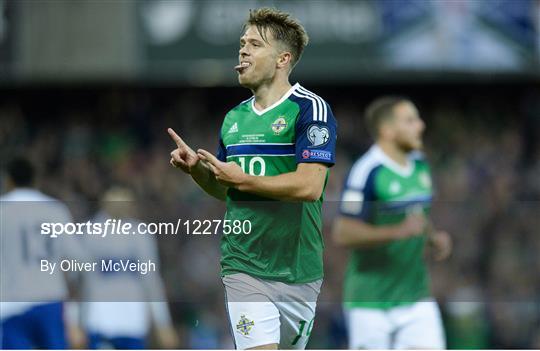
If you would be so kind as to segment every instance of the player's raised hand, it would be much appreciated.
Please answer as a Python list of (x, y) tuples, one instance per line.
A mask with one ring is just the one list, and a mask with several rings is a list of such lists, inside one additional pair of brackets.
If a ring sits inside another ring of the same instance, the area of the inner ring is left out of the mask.
[(198, 164), (199, 160), (198, 154), (188, 146), (172, 128), (168, 128), (168, 133), (176, 144), (177, 148), (173, 150), (170, 154), (171, 158), (170, 160), (170, 164), (175, 167), (180, 169), (189, 174), (191, 174), (192, 169)]
[(218, 159), (211, 153), (203, 149), (197, 150), (197, 154), (199, 158), (207, 163), (211, 170), (214, 174), (216, 179), (222, 184), (228, 187), (235, 187), (242, 183), (247, 176), (242, 170), (239, 165), (234, 162), (223, 162)]

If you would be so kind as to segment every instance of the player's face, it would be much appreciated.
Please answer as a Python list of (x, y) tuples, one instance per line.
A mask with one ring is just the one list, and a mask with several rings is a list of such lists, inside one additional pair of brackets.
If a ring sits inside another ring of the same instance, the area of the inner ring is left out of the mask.
[(421, 149), (423, 145), (422, 136), (425, 128), (425, 124), (419, 115), (417, 108), (411, 102), (401, 102), (394, 107), (393, 129), (394, 131), (394, 140), (399, 147), (407, 152)]
[(266, 34), (268, 42), (265, 42), (257, 30), (256, 26), (249, 26), (243, 35), (240, 39), (239, 61), (239, 65), (235, 67), (238, 73), (238, 80), (241, 85), (248, 88), (253, 89), (258, 87), (266, 82), (270, 82), (274, 77), (276, 70), (276, 65), (279, 53), (278, 50), (278, 44), (269, 30)]

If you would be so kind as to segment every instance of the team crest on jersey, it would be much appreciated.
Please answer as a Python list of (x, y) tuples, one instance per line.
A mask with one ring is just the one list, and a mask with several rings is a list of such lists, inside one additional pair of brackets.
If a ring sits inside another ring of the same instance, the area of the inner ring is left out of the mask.
[(419, 180), (422, 186), (426, 188), (430, 188), (431, 186), (431, 180), (427, 173), (423, 172), (419, 174)]
[(244, 336), (249, 335), (249, 333), (254, 325), (254, 321), (246, 318), (245, 315), (241, 315), (241, 317), (236, 326), (236, 328), (241, 334), (246, 335)]
[(389, 191), (393, 194), (396, 194), (401, 191), (401, 184), (399, 182), (395, 181), (393, 181), (390, 185)]
[(323, 145), (327, 143), (329, 139), (330, 135), (329, 129), (326, 127), (320, 127), (317, 125), (311, 125), (308, 129), (307, 133), (308, 139), (311, 143), (311, 147), (315, 147)]
[(275, 134), (278, 135), (285, 129), (286, 129), (288, 125), (285, 119), (286, 118), (280, 117), (274, 121), (271, 126), (272, 129)]

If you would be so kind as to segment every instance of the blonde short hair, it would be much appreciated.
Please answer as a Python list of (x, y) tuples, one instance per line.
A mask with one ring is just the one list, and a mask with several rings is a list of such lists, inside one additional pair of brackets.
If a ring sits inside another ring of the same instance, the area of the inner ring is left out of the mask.
[(250, 26), (255, 26), (263, 39), (267, 42), (267, 32), (270, 31), (276, 40), (284, 44), (291, 53), (292, 57), (291, 62), (291, 68), (295, 66), (300, 59), (304, 49), (307, 45), (309, 41), (308, 35), (300, 22), (287, 13), (273, 8), (264, 7), (250, 11), (250, 15), (243, 27), (244, 31)]

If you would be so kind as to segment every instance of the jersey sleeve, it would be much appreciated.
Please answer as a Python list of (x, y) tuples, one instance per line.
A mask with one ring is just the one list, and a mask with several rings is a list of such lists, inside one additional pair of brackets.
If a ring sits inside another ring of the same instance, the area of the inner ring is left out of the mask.
[(341, 215), (348, 217), (356, 218), (366, 222), (371, 222), (373, 210), (376, 200), (375, 183), (374, 181), (376, 172), (376, 168), (368, 171), (367, 175), (359, 174), (353, 166), (348, 175), (342, 192), (339, 211)]
[(295, 151), (297, 163), (308, 163), (312, 162), (323, 163), (332, 166), (335, 162), (335, 151), (337, 135), (337, 123), (335, 118), (329, 105), (321, 99), (317, 99), (302, 105), (299, 116), (296, 123), (296, 132)]
[(227, 161), (227, 152), (222, 139), (221, 135), (220, 133), (219, 142), (217, 153), (217, 157), (220, 161), (225, 162)]

